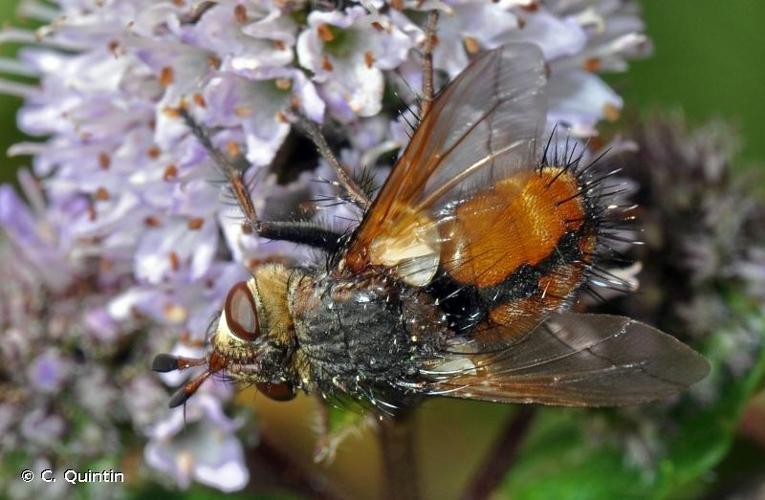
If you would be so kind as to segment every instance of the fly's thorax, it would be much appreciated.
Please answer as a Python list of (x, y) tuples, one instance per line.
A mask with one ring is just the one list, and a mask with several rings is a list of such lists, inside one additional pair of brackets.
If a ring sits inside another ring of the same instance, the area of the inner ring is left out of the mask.
[(435, 345), (441, 342), (441, 333), (445, 328), (427, 296), (423, 292), (396, 279), (370, 273), (366, 276), (350, 276), (346, 278), (323, 274), (294, 277), (289, 289), (290, 309), (295, 326), (295, 335), (299, 346), (296, 355), (304, 357), (302, 388), (327, 396), (342, 394), (362, 399), (399, 400), (417, 379), (422, 357), (430, 358)]

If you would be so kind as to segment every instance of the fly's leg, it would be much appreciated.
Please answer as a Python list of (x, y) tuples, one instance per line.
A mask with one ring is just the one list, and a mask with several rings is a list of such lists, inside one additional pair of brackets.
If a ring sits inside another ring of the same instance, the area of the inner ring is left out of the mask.
[(299, 129), (311, 139), (320, 154), (335, 172), (338, 182), (346, 194), (347, 199), (362, 210), (366, 210), (370, 206), (371, 201), (368, 195), (359, 185), (345, 167), (339, 161), (332, 151), (327, 141), (318, 124), (303, 115), (299, 113), (294, 113), (297, 118), (296, 124)]
[(333, 445), (332, 440), (330, 424), (330, 408), (327, 402), (319, 395), (315, 395), (314, 399), (316, 403), (317, 411), (316, 425), (317, 441), (314, 448), (313, 459), (315, 463), (330, 463), (334, 460), (337, 444)]
[(337, 448), (342, 438), (332, 435), (332, 430), (330, 422), (330, 409), (329, 404), (320, 395), (314, 395), (314, 401), (316, 401), (316, 444), (313, 450), (313, 461), (318, 464), (319, 463), (331, 464), (335, 459)]
[(421, 119), (425, 117), (431, 108), (434, 96), (433, 50), (438, 42), (436, 34), (439, 12), (436, 10), (431, 10), (428, 15), (425, 33), (426, 37), (424, 44), (423, 57), (422, 98), (420, 108), (420, 113)]
[(261, 221), (258, 217), (256, 209), (244, 180), (244, 174), (251, 165), (237, 147), (232, 146), (227, 154), (213, 145), (209, 130), (194, 119), (183, 105), (179, 110), (180, 115), (193, 134), (202, 145), (225, 176), (229, 186), (251, 230), (260, 236), (268, 239), (288, 241), (311, 246), (332, 252), (339, 248), (343, 235), (331, 231), (311, 222), (299, 221)]
[(343, 416), (343, 422), (334, 426), (332, 424), (330, 415), (332, 408), (328, 402), (318, 394), (313, 394), (317, 410), (315, 425), (315, 430), (317, 438), (313, 453), (313, 458), (315, 463), (331, 464), (334, 460), (339, 447), (347, 438), (364, 430), (372, 428), (376, 425), (376, 412), (369, 412), (365, 415), (354, 413), (352, 420), (347, 420)]

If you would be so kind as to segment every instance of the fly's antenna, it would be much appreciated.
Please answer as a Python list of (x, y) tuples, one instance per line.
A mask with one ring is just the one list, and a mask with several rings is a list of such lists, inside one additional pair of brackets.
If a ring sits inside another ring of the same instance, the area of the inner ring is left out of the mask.
[(179, 388), (171, 397), (169, 403), (169, 408), (174, 408), (184, 404), (201, 386), (210, 376), (224, 369), (226, 365), (225, 359), (216, 353), (212, 353), (209, 359), (205, 358), (191, 358), (164, 353), (156, 355), (152, 363), (152, 370), (156, 372), (165, 373), (176, 371), (182, 371), (194, 367), (207, 365), (207, 369)]
[(176, 356), (165, 353), (156, 355), (152, 363), (152, 370), (156, 372), (165, 373), (176, 371), (182, 371), (192, 367), (201, 366), (208, 363), (205, 358), (192, 358), (180, 356)]

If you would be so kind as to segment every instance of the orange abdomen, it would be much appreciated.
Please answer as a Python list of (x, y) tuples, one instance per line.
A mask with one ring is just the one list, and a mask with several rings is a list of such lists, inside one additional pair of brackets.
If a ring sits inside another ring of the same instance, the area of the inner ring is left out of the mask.
[(503, 180), (486, 190), (479, 192), (456, 208), (454, 219), (441, 226), (441, 234), (445, 241), (441, 248), (441, 263), (446, 272), (457, 282), (482, 288), (499, 285), (523, 264), (534, 266), (549, 257), (565, 234), (579, 229), (584, 222), (586, 214), (585, 199), (574, 173), (559, 167), (545, 167), (540, 170), (525, 171)]

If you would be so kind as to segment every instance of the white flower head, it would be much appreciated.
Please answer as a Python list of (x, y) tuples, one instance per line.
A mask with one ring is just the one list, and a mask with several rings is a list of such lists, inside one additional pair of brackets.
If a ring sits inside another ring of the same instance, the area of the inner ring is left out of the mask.
[(401, 30), (385, 18), (371, 14), (361, 7), (351, 7), (345, 11), (313, 12), (308, 16), (308, 28), (298, 37), (297, 50), (300, 64), (314, 73), (314, 80), (320, 84), (320, 91), (334, 117), (343, 121), (350, 121), (356, 116), (366, 117), (377, 114), (381, 109), (384, 86), (383, 70), (392, 70), (404, 62), (413, 43)]

